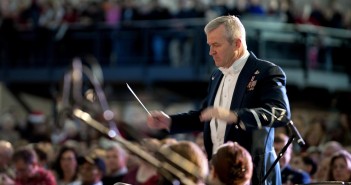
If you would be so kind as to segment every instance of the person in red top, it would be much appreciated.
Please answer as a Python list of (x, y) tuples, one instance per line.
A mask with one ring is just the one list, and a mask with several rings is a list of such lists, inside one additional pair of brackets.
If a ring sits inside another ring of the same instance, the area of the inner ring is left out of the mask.
[[(138, 164), (134, 167), (128, 169), (128, 173), (123, 177), (122, 182), (125, 183), (133, 185), (157, 185), (159, 181), (160, 176), (156, 168), (147, 162), (139, 158), (134, 158), (137, 160)], [(141, 147), (146, 151), (152, 155), (155, 155), (158, 149), (161, 145), (161, 143), (158, 139), (152, 138), (144, 138), (142, 141)]]
[(55, 177), (52, 172), (38, 165), (38, 161), (37, 156), (35, 152), (32, 148), (28, 147), (21, 147), (16, 150), (12, 158), (13, 163), (15, 167), (15, 185), (56, 185), (56, 182)]

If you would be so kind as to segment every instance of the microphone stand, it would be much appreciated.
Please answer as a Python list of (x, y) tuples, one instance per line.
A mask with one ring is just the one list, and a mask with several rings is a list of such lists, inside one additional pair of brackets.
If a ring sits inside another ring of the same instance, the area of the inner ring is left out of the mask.
[(293, 136), (292, 134), (289, 138), (288, 142), (286, 144), (279, 153), (277, 157), (265, 175), (261, 183), (262, 184), (264, 184), (265, 180), (267, 179), (271, 172), (282, 157), (288, 148), (295, 138), (294, 134)]

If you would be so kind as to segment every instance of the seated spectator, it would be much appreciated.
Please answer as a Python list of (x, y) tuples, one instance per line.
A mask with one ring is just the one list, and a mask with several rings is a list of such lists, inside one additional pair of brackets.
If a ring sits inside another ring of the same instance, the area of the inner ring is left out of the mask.
[(330, 166), (329, 168), (330, 161), (330, 157), (325, 157), (327, 158), (323, 158), (319, 161), (316, 173), (315, 174), (312, 181), (315, 182), (319, 182), (328, 180), (327, 179), (328, 173)]
[(95, 154), (90, 154), (85, 156), (78, 159), (79, 167), (79, 175), (80, 179), (79, 180), (69, 184), (70, 185), (103, 185), (102, 179), (106, 172), (106, 166), (104, 160), (100, 157), (99, 157)]
[(10, 166), (10, 162), (14, 151), (13, 145), (9, 142), (5, 140), (0, 140), (0, 183), (1, 185), (10, 184), (14, 184), (14, 179), (15, 175), (13, 170)]
[(113, 185), (118, 182), (122, 182), (123, 178), (128, 171), (127, 167), (127, 163), (128, 157), (126, 151), (117, 143), (110, 146), (106, 149), (106, 154), (105, 158), (107, 170), (107, 172), (102, 181), (104, 185)]
[(30, 143), (47, 142), (51, 142), (51, 138), (50, 134), (51, 132), (47, 116), (42, 112), (38, 111), (34, 111), (29, 114), (27, 118), (26, 129), (25, 135), (23, 137)]
[(51, 166), (54, 159), (54, 146), (49, 142), (37, 142), (39, 143), (30, 144), (29, 146), (33, 147), (33, 148), (37, 155), (38, 159), (38, 165), (39, 165), (47, 169), (49, 169)]
[[(149, 185), (158, 184), (159, 178), (160, 177), (156, 169), (152, 165), (145, 161), (140, 159), (136, 156), (131, 155), (135, 159), (137, 159), (132, 161), (134, 163), (132, 168), (128, 169), (128, 173), (123, 178), (122, 182), (134, 185)], [(160, 141), (157, 139), (152, 139), (148, 138), (142, 140), (142, 148), (146, 151), (152, 155), (154, 155), (161, 145)]]
[(321, 146), (322, 154), (321, 152), (322, 157), (321, 155), (322, 158), (331, 157), (334, 153), (343, 149), (343, 147), (339, 142), (335, 141), (329, 141), (325, 143)]
[(55, 161), (54, 160), (53, 169), (55, 173), (56, 171), (56, 176), (57, 184), (60, 185), (66, 185), (73, 182), (77, 180), (78, 176), (78, 154), (75, 149), (75, 148), (67, 146), (62, 146), (59, 150), (58, 154)]
[(317, 118), (313, 118), (308, 125), (302, 137), (306, 139), (305, 140), (306, 144), (303, 146), (302, 151), (306, 151), (308, 148), (313, 146), (318, 147), (324, 143), (327, 139), (326, 134), (327, 132), (326, 123), (325, 119)]
[(320, 147), (312, 146), (313, 147), (309, 147), (306, 151), (306, 155), (307, 155), (316, 163), (320, 161), (322, 157), (322, 151)]
[(16, 121), (14, 117), (10, 113), (6, 113), (8, 114), (1, 115), (0, 120), (0, 139), (3, 140), (10, 142), (16, 146), (16, 143), (23, 139), (22, 138), (19, 133), (16, 129)]
[(307, 155), (303, 155), (299, 154), (301, 155), (296, 155), (292, 157), (291, 164), (292, 168), (296, 170), (300, 170), (306, 172), (310, 175), (310, 176), (312, 180), (312, 176), (313, 177), (317, 170), (317, 166), (316, 162), (309, 156)]
[(351, 154), (345, 150), (340, 150), (332, 155), (330, 159), (328, 174), (328, 176), (327, 180), (330, 181), (334, 181), (351, 182)]
[(250, 153), (244, 148), (237, 143), (230, 141), (220, 147), (217, 152), (212, 158), (210, 162), (211, 168), (210, 173), (208, 177), (208, 185), (249, 185), (251, 180), (252, 175), (253, 167), (252, 159)]
[(12, 160), (15, 167), (16, 176), (15, 179), (15, 184), (18, 185), (56, 185), (56, 181), (54, 176), (51, 172), (44, 168), (38, 165), (38, 159), (34, 149), (31, 148), (26, 146), (27, 147), (22, 147), (17, 149), (14, 154)]
[[(290, 145), (287, 149), (286, 151), (279, 161), (279, 163), (281, 171), (282, 183), (285, 184), (292, 184), (290, 183), (297, 184), (303, 184), (310, 183), (310, 178), (309, 173), (296, 170), (295, 170), (290, 166), (290, 162), (292, 155), (292, 145)], [(278, 156), (284, 147), (288, 142), (289, 138), (287, 135), (280, 133), (275, 136), (274, 141), (274, 147), (277, 154)]]

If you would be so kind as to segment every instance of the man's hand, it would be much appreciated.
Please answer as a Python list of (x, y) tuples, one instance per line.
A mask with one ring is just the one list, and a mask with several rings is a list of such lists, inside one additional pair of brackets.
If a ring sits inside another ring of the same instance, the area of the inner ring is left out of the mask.
[(208, 121), (212, 119), (213, 118), (221, 119), (221, 120), (225, 121), (230, 124), (235, 123), (237, 123), (238, 118), (236, 112), (231, 111), (220, 107), (215, 108), (213, 107), (209, 107), (202, 111), (201, 115), (200, 116), (200, 120), (203, 121)]
[(170, 128), (171, 123), (171, 119), (168, 115), (161, 111), (151, 111), (150, 114), (147, 119), (147, 124), (150, 128), (157, 129), (165, 129), (169, 130)]

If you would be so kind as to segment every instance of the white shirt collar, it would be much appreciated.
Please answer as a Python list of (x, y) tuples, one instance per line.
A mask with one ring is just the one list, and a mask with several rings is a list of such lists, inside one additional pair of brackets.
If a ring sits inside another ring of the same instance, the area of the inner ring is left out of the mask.
[(113, 176), (126, 175), (124, 174), (128, 173), (128, 171), (127, 167), (123, 167), (123, 168), (114, 173)]
[(221, 70), (224, 75), (236, 74), (240, 72), (245, 64), (250, 54), (246, 49), (244, 53), (244, 54), (232, 64), (233, 65), (228, 68), (220, 67), (219, 66), (219, 70)]

